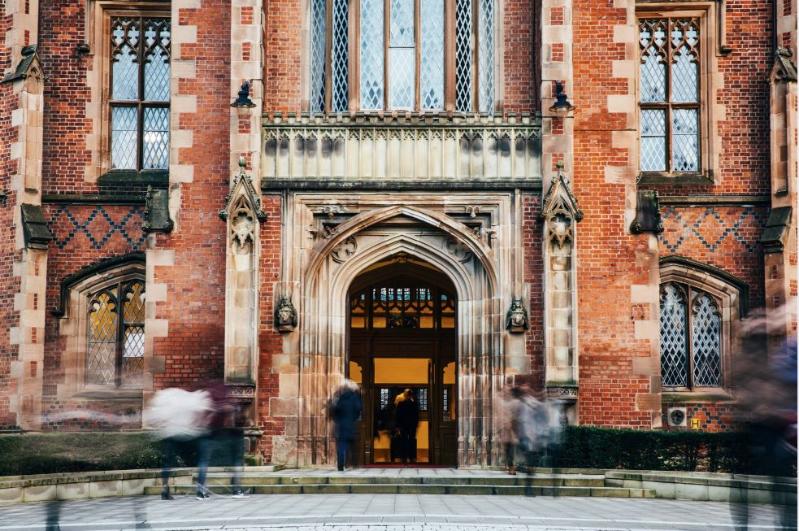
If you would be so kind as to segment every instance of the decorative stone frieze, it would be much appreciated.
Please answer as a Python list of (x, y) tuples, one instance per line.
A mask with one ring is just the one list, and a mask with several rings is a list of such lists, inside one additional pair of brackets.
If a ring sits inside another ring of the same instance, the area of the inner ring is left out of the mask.
[(325, 117), (321, 116), (263, 117), (264, 147), (262, 158), (262, 180), (319, 180), (448, 180), (525, 181), (540, 180), (540, 163), (541, 141), (539, 119), (529, 116), (504, 120), (498, 117), (475, 117), (417, 116), (413, 117), (345, 116)]

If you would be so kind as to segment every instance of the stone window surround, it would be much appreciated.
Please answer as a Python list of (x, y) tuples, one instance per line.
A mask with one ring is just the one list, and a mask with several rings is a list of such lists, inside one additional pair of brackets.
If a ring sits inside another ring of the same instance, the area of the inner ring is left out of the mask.
[(739, 333), (741, 320), (744, 309), (746, 293), (742, 293), (741, 288), (728, 279), (723, 278), (722, 274), (729, 276), (722, 271), (714, 273), (713, 268), (704, 264), (680, 257), (672, 256), (661, 259), (660, 272), (660, 285), (671, 282), (682, 283), (707, 293), (717, 302), (721, 318), (721, 388), (708, 388), (696, 387), (689, 389), (680, 389), (664, 388), (664, 392), (671, 394), (704, 396), (710, 394), (714, 396), (726, 396), (725, 391), (728, 387), (732, 376), (733, 353), (737, 351), (740, 345)]
[[(700, 171), (698, 176), (694, 174), (687, 175), (677, 172), (640, 172), (640, 98), (640, 52), (636, 52), (636, 60), (634, 89), (636, 102), (635, 123), (638, 139), (636, 144), (634, 165), (638, 174), (638, 183), (643, 184), (717, 184), (716, 180), (720, 174), (719, 167), (720, 139), (717, 139), (718, 121), (724, 119), (724, 109), (716, 103), (716, 94), (723, 84), (718, 72), (716, 57), (727, 52), (723, 45), (724, 33), (723, 15), (724, 7), (718, 0), (688, 0), (680, 2), (637, 2), (635, 15), (639, 18), (665, 18), (694, 17), (700, 19), (700, 68), (699, 77), (700, 93), (699, 97), (700, 109), (699, 143), (700, 147)], [(636, 23), (635, 43), (637, 51), (638, 32)]]
[[(450, 114), (454, 111), (454, 74), (455, 68), (454, 61), (454, 14), (451, 22), (445, 17), (445, 109), (439, 112), (431, 111), (393, 111), (389, 110), (367, 111), (360, 111), (358, 91), (360, 86), (359, 73), (359, 25), (354, 18), (354, 14), (360, 11), (350, 7), (349, 12), (349, 21), (351, 37), (348, 44), (349, 69), (348, 86), (350, 90), (350, 113), (363, 113), (375, 115), (392, 114), (406, 115), (408, 114), (430, 116)], [(494, 50), (495, 63), (494, 84), (494, 114), (502, 114), (504, 107), (504, 18), (505, 12), (504, 1), (497, 0), (495, 7)], [(312, 0), (305, 0), (303, 7), (303, 51), (301, 59), (301, 77), (302, 109), (306, 112), (310, 112), (311, 86), (311, 59), (313, 35), (311, 30)], [(450, 0), (445, 0), (445, 16), (448, 9), (454, 13), (454, 7), (449, 5)], [(478, 114), (476, 110), (462, 114), (471, 115)], [(350, 4), (359, 2), (357, 0), (350, 0)], [(325, 111), (325, 114), (336, 114)]]
[[(94, 182), (100, 177), (109, 174), (111, 166), (110, 155), (110, 109), (108, 103), (110, 96), (110, 72), (111, 68), (109, 34), (111, 17), (117, 15), (157, 16), (171, 18), (170, 0), (127, 1), (123, 0), (87, 0), (84, 36), (92, 57), (91, 70), (87, 72), (87, 80), (91, 93), (91, 100), (87, 104), (86, 117), (92, 120), (92, 133), (87, 135), (86, 147), (92, 152), (92, 164), (86, 167), (86, 179)], [(124, 177), (127, 182), (135, 173), (143, 177), (152, 173), (152, 184), (162, 183), (166, 170), (155, 170), (140, 172), (133, 170), (122, 170), (113, 173)]]
[(61, 366), (64, 371), (64, 382), (57, 384), (57, 398), (66, 399), (74, 397), (103, 399), (141, 397), (143, 389), (148, 389), (152, 386), (151, 377), (148, 370), (152, 354), (145, 340), (143, 384), (141, 388), (117, 388), (105, 386), (86, 385), (85, 368), (87, 345), (88, 307), (90, 294), (121, 282), (135, 279), (145, 282), (145, 263), (134, 259), (125, 263), (111, 266), (79, 280), (67, 288), (63, 315), (59, 321), (59, 334), (65, 337), (65, 347), (62, 355)]

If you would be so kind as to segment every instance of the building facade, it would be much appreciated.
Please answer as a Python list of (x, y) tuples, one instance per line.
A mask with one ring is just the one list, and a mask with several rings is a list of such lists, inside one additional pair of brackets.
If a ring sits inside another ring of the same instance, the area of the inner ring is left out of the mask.
[(396, 393), (411, 387), (420, 405), (417, 459), (436, 464), (489, 467), (502, 461), (495, 400), (503, 387), (519, 383), (561, 401), (569, 423), (639, 429), (731, 430), (735, 389), (731, 382), (743, 327), (755, 310), (764, 307), (776, 344), (796, 334), (796, 261), (797, 113), (795, 0), (284, 0), (6, 0), (2, 17), (0, 134), (0, 428), (12, 430), (140, 429), (142, 407), (158, 388), (199, 386), (222, 377), (245, 409), (251, 450), (270, 462), (301, 466), (330, 464), (334, 449), (325, 403), (344, 377), (361, 383), (366, 405), (356, 453), (362, 464), (390, 461), (389, 415)]

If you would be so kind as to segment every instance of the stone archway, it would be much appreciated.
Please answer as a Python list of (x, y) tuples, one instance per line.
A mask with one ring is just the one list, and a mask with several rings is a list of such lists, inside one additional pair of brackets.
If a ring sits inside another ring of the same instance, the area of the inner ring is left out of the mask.
[[(325, 406), (329, 396), (346, 374), (348, 293), (354, 279), (374, 264), (401, 255), (429, 264), (447, 277), (457, 292), (458, 442), (458, 466), (485, 466), (497, 463), (501, 451), (492, 417), (492, 394), (502, 386), (506, 369), (506, 352), (509, 342), (504, 331), (504, 312), (516, 296), (513, 290), (516, 269), (507, 254), (496, 251), (512, 246), (512, 241), (493, 238), (441, 211), (404, 205), (349, 212), (346, 205), (308, 205), (297, 201), (286, 210), (294, 216), (293, 244), (299, 250), (286, 269), (285, 279), (297, 279), (278, 287), (295, 301), (299, 316), (298, 332), (284, 340), (284, 348), (296, 354), (297, 378), (297, 407), (296, 428), (287, 429), (288, 435), (281, 442), (286, 461), (299, 466), (320, 465), (334, 462), (333, 448)], [(494, 231), (505, 204), (498, 203), (486, 223)]]

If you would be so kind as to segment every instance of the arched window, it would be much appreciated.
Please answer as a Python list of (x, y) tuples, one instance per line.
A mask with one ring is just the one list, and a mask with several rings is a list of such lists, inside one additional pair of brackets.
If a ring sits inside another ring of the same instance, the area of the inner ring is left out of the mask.
[(673, 388), (722, 387), (722, 320), (719, 301), (708, 293), (689, 285), (676, 282), (667, 282), (660, 287), (660, 334), (662, 383), (664, 387)]
[(123, 387), (140, 387), (144, 368), (144, 280), (137, 278), (128, 280), (117, 282), (89, 294), (86, 344), (87, 348), (85, 376), (87, 385)]
[(351, 109), (362, 111), (402, 110), (409, 111), (451, 111), (493, 113), (494, 107), (496, 0), (311, 0), (310, 85), (310, 111), (315, 112), (345, 112)]

